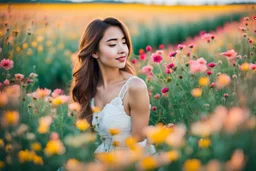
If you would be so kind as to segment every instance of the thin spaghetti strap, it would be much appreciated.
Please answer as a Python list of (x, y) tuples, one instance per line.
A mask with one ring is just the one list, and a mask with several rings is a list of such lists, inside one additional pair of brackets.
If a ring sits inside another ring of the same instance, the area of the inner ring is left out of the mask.
[(128, 88), (128, 86), (132, 79), (136, 77), (137, 76), (131, 76), (126, 82), (121, 89), (118, 96), (122, 97), (121, 98), (122, 100)]

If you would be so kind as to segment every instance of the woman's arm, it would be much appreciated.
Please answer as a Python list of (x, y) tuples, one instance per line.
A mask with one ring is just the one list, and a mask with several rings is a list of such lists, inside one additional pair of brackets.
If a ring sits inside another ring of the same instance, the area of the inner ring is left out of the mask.
[(147, 86), (143, 80), (139, 78), (134, 78), (131, 82), (128, 89), (128, 103), (130, 108), (130, 112), (132, 123), (132, 136), (136, 138), (138, 142), (139, 141), (143, 141), (146, 137), (143, 132), (144, 128), (148, 126), (149, 119), (150, 115), (149, 102), (149, 97), (148, 93)]

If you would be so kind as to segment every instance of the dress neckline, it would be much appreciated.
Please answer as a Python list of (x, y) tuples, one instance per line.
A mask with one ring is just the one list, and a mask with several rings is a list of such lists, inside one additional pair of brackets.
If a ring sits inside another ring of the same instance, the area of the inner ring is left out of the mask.
[[(134, 77), (135, 77), (137, 76), (133, 76), (129, 77), (121, 88), (117, 96), (113, 98), (110, 102), (105, 104), (104, 107), (101, 108), (101, 111), (103, 111), (106, 106), (110, 104), (112, 104), (115, 99), (120, 98), (120, 100), (122, 100), (120, 95), (121, 95), (123, 88), (127, 85), (128, 81)], [(94, 101), (95, 103), (94, 97), (91, 99), (92, 107), (95, 107)]]

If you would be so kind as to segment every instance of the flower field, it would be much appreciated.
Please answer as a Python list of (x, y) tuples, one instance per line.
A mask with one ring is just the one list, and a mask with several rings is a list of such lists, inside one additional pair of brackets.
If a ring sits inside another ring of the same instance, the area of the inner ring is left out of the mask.
[[(256, 115), (256, 42), (256, 15), (249, 14), (235, 22), (227, 23), (213, 31), (208, 32), (203, 30), (195, 37), (190, 37), (176, 45), (164, 44), (154, 47), (149, 44), (139, 50), (138, 55), (134, 54), (130, 60), (136, 69), (138, 76), (145, 80), (149, 91), (151, 107), (150, 124), (144, 131), (146, 138), (156, 147), (157, 153), (153, 155), (147, 155), (147, 148), (141, 148), (134, 137), (128, 137), (125, 142), (128, 150), (120, 150), (94, 155), (94, 151), (102, 139), (95, 133), (90, 131), (90, 126), (86, 120), (76, 120), (76, 114), (80, 107), (78, 103), (72, 103), (68, 90), (69, 81), (65, 82), (66, 87), (60, 88), (39, 87), (43, 83), (56, 84), (62, 80), (69, 80), (71, 76), (71, 61), (75, 58), (77, 47), (76, 41), (79, 37), (79, 32), (70, 32), (71, 28), (61, 24), (50, 25), (57, 22), (45, 17), (40, 21), (28, 14), (23, 15), (25, 21), (29, 21), (21, 27), (16, 27), (17, 20), (11, 20), (17, 13), (12, 14), (11, 10), (18, 10), (18, 6), (10, 9), (9, 14), (2, 14), (2, 22), (6, 19), (10, 22), (3, 22), (1, 26), (0, 39), (0, 69), (1, 73), (0, 90), (0, 170), (70, 170), (74, 171), (83, 170), (179, 170), (189, 171), (255, 170), (256, 154)], [(119, 134), (119, 130), (114, 128), (108, 131), (113, 137)], [(113, 140), (112, 146), (118, 149), (119, 143)], [(44, 10), (49, 10), (49, 16), (53, 8), (40, 7)], [(54, 80), (50, 73), (56, 73)], [(95, 107), (94, 111), (102, 109)]]

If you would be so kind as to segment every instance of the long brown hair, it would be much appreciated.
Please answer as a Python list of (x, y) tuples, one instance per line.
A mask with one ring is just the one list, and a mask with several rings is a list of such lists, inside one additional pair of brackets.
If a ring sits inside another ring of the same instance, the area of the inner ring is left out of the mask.
[[(91, 99), (95, 96), (96, 92), (96, 88), (98, 84), (98, 82), (102, 80), (101, 72), (96, 59), (92, 57), (93, 53), (98, 50), (100, 41), (103, 37), (105, 31), (111, 26), (117, 26), (122, 30), (126, 40), (129, 51), (128, 56), (128, 60), (132, 52), (132, 47), (130, 37), (125, 25), (120, 21), (116, 18), (108, 17), (103, 20), (97, 19), (93, 20), (87, 27), (82, 36), (79, 47), (79, 52), (77, 56), (77, 61), (73, 69), (73, 77), (71, 87), (71, 91), (70, 91), (73, 101), (77, 102), (81, 105), (81, 109), (77, 116), (78, 119), (86, 119), (91, 125), (92, 117), (92, 109), (90, 103)], [(134, 75), (137, 73), (134, 68), (127, 59), (125, 68), (119, 69), (125, 71)]]

